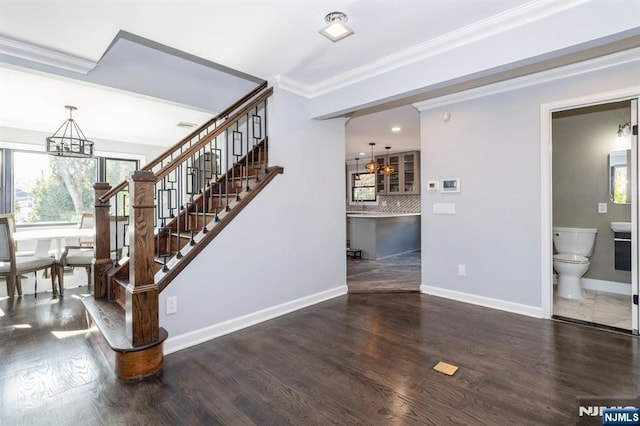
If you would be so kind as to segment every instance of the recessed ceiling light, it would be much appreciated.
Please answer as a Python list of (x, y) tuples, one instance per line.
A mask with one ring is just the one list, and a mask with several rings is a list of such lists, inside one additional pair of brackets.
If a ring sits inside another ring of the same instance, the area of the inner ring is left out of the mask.
[(397, 126), (395, 126), (391, 128), (391, 131), (394, 132), (399, 132), (401, 131), (401, 127)]
[(360, 152), (359, 155), (362, 155), (360, 156), (365, 155), (367, 154), (363, 152)]
[(342, 12), (331, 12), (325, 16), (326, 26), (319, 30), (320, 33), (334, 42), (336, 42), (353, 34), (353, 31), (345, 23), (348, 19), (347, 15)]

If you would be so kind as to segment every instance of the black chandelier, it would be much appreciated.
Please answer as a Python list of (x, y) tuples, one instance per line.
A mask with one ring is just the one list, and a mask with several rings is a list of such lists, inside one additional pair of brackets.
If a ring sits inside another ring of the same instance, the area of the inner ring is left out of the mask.
[(92, 158), (93, 154), (94, 143), (86, 138), (84, 134), (76, 123), (72, 117), (72, 112), (78, 108), (71, 106), (65, 106), (69, 111), (69, 117), (58, 129), (53, 135), (46, 138), (46, 152), (51, 155), (63, 157), (69, 157)]

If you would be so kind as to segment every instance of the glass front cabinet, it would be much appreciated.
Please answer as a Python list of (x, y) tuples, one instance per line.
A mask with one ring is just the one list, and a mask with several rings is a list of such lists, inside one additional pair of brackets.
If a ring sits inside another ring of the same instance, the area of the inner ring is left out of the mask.
[[(419, 151), (403, 153), (391, 154), (388, 157), (388, 162), (394, 167), (394, 171), (391, 175), (387, 176), (378, 171), (376, 183), (377, 193), (381, 195), (419, 194)], [(387, 155), (375, 158), (381, 168), (387, 160)]]

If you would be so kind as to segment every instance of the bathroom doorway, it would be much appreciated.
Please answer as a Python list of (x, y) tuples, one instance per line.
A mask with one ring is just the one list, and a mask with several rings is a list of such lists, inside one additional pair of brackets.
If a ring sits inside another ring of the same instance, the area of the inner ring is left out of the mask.
[(638, 333), (637, 295), (638, 291), (638, 252), (637, 248), (638, 222), (638, 156), (637, 135), (633, 135), (633, 127), (637, 128), (638, 106), (637, 99), (618, 99), (601, 103), (551, 110), (551, 167), (553, 267), (552, 318), (593, 325), (627, 333)]

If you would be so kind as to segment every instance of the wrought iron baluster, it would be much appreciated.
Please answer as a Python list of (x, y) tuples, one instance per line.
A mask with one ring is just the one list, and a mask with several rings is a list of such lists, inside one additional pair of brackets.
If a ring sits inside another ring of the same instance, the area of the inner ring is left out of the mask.
[(229, 135), (229, 131), (227, 128), (225, 131), (225, 143), (226, 147), (225, 160), (225, 170), (227, 171), (225, 174), (224, 184), (225, 204), (225, 210), (230, 212), (229, 199), (229, 176), (230, 172), (229, 165), (229, 158), (230, 152), (232, 152), (229, 148), (230, 142)]

